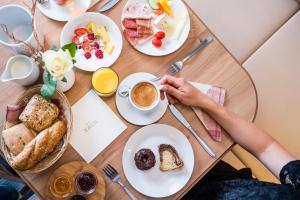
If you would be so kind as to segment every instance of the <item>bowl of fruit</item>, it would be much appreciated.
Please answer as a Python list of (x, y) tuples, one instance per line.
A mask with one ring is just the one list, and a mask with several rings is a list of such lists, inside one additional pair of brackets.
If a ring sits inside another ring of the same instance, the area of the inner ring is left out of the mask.
[(122, 36), (120, 31), (118, 27), (113, 20), (106, 16), (99, 13), (91, 13), (89, 12), (73, 19), (66, 24), (61, 32), (60, 41), (61, 46), (62, 46), (71, 42), (75, 43), (77, 50), (75, 56), (76, 63), (75, 64), (76, 67), (85, 71), (95, 71), (100, 68), (105, 67), (109, 67), (117, 60), (120, 55), (122, 48)]

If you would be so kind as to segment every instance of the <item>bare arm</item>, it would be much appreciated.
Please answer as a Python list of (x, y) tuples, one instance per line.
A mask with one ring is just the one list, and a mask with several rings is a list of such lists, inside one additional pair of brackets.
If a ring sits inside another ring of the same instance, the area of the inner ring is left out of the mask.
[(281, 169), (285, 165), (296, 158), (287, 152), (280, 144), (269, 135), (255, 126), (254, 124), (243, 119), (236, 114), (221, 106), (199, 91), (190, 84), (182, 79), (178, 79), (173, 77), (167, 76), (161, 82), (162, 86), (162, 91), (166, 92), (168, 100), (173, 104), (177, 100), (187, 105), (200, 107), (206, 111), (210, 115), (230, 134), (234, 141), (242, 146), (250, 152), (264, 164), (272, 173), (278, 177)]

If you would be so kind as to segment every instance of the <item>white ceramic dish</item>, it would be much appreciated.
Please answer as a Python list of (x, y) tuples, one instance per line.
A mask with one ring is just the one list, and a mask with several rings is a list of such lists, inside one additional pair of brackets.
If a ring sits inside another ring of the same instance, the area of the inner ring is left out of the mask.
[(46, 16), (51, 19), (58, 21), (67, 21), (73, 18), (81, 15), (86, 12), (89, 7), (91, 3), (91, 0), (73, 0), (68, 3), (65, 5), (61, 6), (57, 4), (54, 0), (49, 0), (49, 2), (47, 3), (41, 4), (37, 4), (38, 9)]
[(111, 55), (109, 55), (104, 52), (104, 59), (98, 59), (95, 57), (89, 58), (91, 59), (86, 59), (83, 54), (78, 51), (76, 52), (75, 57), (76, 62), (75, 66), (80, 69), (86, 71), (95, 71), (102, 67), (108, 67), (112, 65), (118, 58), (121, 52), (123, 43), (122, 40), (122, 36), (120, 31), (118, 27), (113, 20), (106, 16), (99, 13), (88, 12), (78, 17), (74, 18), (65, 25), (61, 33), (60, 42), (61, 46), (70, 43), (74, 34), (74, 31), (76, 28), (83, 27), (90, 22), (92, 22), (96, 25), (103, 25), (108, 29), (108, 33), (115, 44), (115, 47)]
[[(153, 46), (152, 42), (152, 38), (150, 38), (145, 42), (136, 46), (134, 46), (134, 48), (143, 53), (147, 55), (154, 56), (162, 56), (167, 55), (174, 52), (180, 48), (184, 43), (188, 37), (190, 29), (190, 19), (187, 8), (186, 7), (184, 3), (180, 0), (172, 0), (172, 4), (171, 7), (173, 11), (173, 13), (177, 13), (180, 12), (181, 14), (184, 13), (188, 16), (183, 29), (178, 39), (179, 40), (170, 39), (172, 38), (167, 37), (164, 39), (162, 47), (158, 48)], [(123, 14), (127, 6), (132, 3), (138, 1), (143, 1), (147, 2), (147, 0), (128, 0), (125, 6), (124, 7), (121, 18), (121, 22), (123, 20), (124, 16)], [(154, 33), (158, 31), (159, 31), (156, 27), (152, 25), (154, 32)], [(122, 24), (122, 29), (124, 29), (123, 25)]]
[[(121, 97), (117, 92), (116, 97), (116, 105), (119, 112), (122, 117), (131, 124), (143, 126), (144, 125), (148, 125), (154, 123), (160, 119), (165, 113), (168, 106), (168, 103), (166, 99), (164, 101), (160, 101), (158, 105), (151, 111), (146, 111), (148, 112), (138, 110), (134, 107), (131, 104), (128, 97)], [(134, 85), (134, 84), (143, 80), (149, 80), (156, 77), (153, 75), (148, 73), (144, 73), (140, 72), (139, 73), (135, 73), (128, 76), (119, 84), (119, 89), (124, 87), (124, 86), (128, 87)]]
[[(150, 197), (161, 198), (175, 194), (185, 186), (192, 174), (194, 167), (194, 153), (191, 145), (185, 135), (175, 128), (164, 124), (154, 124), (142, 128), (136, 131), (128, 140), (123, 151), (122, 163), (125, 176), (129, 182), (136, 190), (145, 195)], [(177, 150), (178, 154), (185, 164), (182, 168), (171, 171), (163, 172), (160, 171), (159, 166), (160, 165), (158, 148), (159, 144), (170, 144)], [(154, 167), (148, 170), (144, 171), (138, 169), (135, 164), (134, 157), (135, 153), (142, 148), (148, 148), (152, 150), (156, 159), (156, 163)]]

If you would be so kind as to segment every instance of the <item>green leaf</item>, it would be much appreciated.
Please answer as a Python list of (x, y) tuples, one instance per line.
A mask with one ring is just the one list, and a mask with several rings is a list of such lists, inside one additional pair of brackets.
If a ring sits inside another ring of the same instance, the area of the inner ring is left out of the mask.
[(49, 100), (51, 99), (55, 91), (57, 82), (51, 75), (47, 70), (46, 73), (44, 77), (43, 76), (44, 83), (40, 91), (42, 96), (46, 99)]
[(76, 51), (76, 44), (72, 42), (72, 43), (67, 44), (62, 47), (62, 51), (63, 49), (64, 51), (68, 49), (72, 58), (74, 58)]
[(75, 64), (76, 62), (76, 60), (74, 59), (72, 59), (72, 63)]
[(59, 49), (58, 50), (57, 46), (53, 45), (51, 45), (49, 49), (54, 51), (58, 51)]
[(66, 83), (67, 81), (66, 77), (64, 77), (61, 81)]

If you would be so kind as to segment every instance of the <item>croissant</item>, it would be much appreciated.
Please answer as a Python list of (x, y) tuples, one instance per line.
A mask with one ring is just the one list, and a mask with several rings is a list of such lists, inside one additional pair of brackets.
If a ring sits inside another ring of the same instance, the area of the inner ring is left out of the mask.
[(33, 167), (40, 161), (53, 151), (57, 146), (60, 142), (66, 132), (66, 125), (64, 121), (57, 121), (50, 127), (44, 130), (35, 137), (32, 141), (27, 144), (23, 150), (17, 156), (13, 158), (12, 163), (11, 163), (13, 167), (14, 168), (18, 170), (25, 170), (29, 169)]

